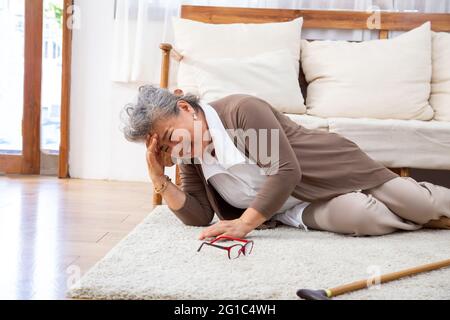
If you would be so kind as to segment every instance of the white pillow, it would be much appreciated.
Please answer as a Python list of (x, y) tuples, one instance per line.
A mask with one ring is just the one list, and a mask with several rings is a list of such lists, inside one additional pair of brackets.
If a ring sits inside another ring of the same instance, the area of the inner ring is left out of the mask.
[(437, 33), (432, 31), (433, 46), (432, 59), (432, 71), (431, 90), (430, 103), (435, 112), (435, 120), (444, 121), (450, 121), (450, 33), (442, 32)]
[(203, 60), (195, 62), (196, 71), (195, 75), (200, 97), (208, 102), (216, 100), (231, 94), (240, 93), (256, 96), (268, 102), (275, 108), (283, 112), (304, 114), (306, 110), (300, 88), (297, 74), (295, 68), (294, 63), (290, 58), (290, 52), (284, 49), (261, 54), (253, 57), (241, 58), (220, 58)]
[(178, 67), (177, 76), (177, 84), (179, 88), (186, 92), (190, 92), (194, 94), (198, 94), (195, 79), (193, 75), (194, 72), (192, 64), (196, 61), (211, 58), (236, 58), (249, 57), (266, 52), (283, 49), (287, 49), (290, 53), (292, 62), (295, 64), (295, 69), (298, 75), (299, 70), (301, 30), (303, 22), (303, 18), (298, 18), (287, 22), (252, 24), (243, 23), (225, 24), (214, 24), (204, 23), (187, 19), (172, 17), (174, 33), (174, 48), (184, 56)]
[(431, 85), (431, 36), (430, 21), (421, 26), (392, 39), (366, 41), (358, 43), (343, 41), (318, 41), (308, 42), (302, 39), (302, 48), (301, 61), (308, 85), (306, 101), (307, 113), (312, 115), (324, 117), (335, 117), (393, 119), (408, 119), (429, 120), (433, 118), (433, 110), (429, 104)]

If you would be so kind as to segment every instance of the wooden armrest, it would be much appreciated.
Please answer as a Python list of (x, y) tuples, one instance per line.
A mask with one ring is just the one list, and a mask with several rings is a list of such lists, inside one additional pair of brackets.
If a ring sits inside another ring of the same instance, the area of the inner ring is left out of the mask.
[(174, 49), (172, 45), (168, 43), (161, 43), (160, 45), (160, 49), (164, 51), (169, 53), (175, 60), (180, 61), (183, 59), (183, 55), (178, 52), (178, 51)]

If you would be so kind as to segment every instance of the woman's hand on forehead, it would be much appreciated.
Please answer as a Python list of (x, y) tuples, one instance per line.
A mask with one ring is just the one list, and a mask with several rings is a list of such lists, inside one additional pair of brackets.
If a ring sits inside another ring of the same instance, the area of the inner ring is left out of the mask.
[(147, 148), (149, 147), (151, 138), (151, 134), (147, 134), (145, 142)]
[(151, 141), (151, 138), (156, 138), (157, 142), (156, 147), (157, 145), (157, 150), (163, 152), (167, 152), (167, 151), (169, 148), (163, 141), (159, 139), (159, 135), (156, 133), (154, 133), (150, 135), (149, 141), (148, 143), (152, 142)]
[(151, 133), (147, 134), (146, 142), (146, 146), (149, 147), (150, 144), (152, 139), (155, 138), (157, 139), (157, 143), (159, 143), (158, 139), (158, 135), (155, 133)]

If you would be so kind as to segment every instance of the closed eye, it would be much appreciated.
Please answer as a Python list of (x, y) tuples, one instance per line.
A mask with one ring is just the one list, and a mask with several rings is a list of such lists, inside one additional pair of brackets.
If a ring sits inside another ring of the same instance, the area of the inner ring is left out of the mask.
[(163, 145), (158, 149), (163, 152), (167, 152), (167, 151), (169, 148), (169, 146), (165, 145)]

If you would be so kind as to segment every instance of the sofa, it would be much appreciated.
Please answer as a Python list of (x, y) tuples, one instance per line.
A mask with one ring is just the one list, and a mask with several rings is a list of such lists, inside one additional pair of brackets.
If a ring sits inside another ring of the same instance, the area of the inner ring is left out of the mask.
[[(374, 159), (403, 176), (409, 176), (409, 168), (450, 170), (450, 58), (450, 14), (429, 14), (405, 12), (378, 12), (379, 24), (374, 27), (370, 22), (374, 13), (349, 11), (240, 8), (198, 6), (182, 6), (181, 18), (174, 18), (175, 44), (160, 44), (162, 52), (161, 86), (170, 89), (180, 88), (184, 91), (194, 93), (207, 100), (213, 100), (237, 91), (262, 97), (303, 127), (338, 133), (355, 142)], [(372, 29), (379, 33), (379, 39), (360, 42), (302, 39), (301, 32), (307, 28), (332, 29)], [(395, 38), (389, 38), (389, 31), (406, 31)], [(155, 194), (154, 203), (160, 205), (161, 199)], [(176, 182), (180, 182), (177, 167)]]

